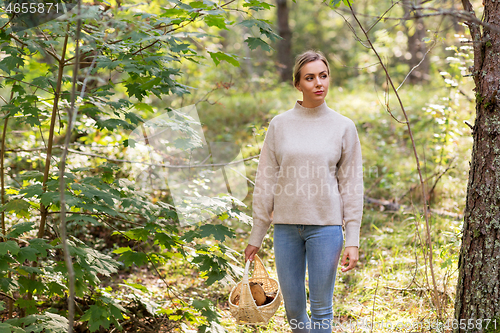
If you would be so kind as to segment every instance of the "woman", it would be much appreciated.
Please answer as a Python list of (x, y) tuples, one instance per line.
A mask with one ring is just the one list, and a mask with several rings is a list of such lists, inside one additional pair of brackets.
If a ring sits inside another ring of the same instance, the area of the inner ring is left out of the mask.
[[(332, 302), (336, 271), (344, 241), (342, 222), (345, 228), (345, 247), (342, 259), (342, 273), (354, 268), (358, 260), (359, 233), (363, 207), (363, 182), (361, 149), (355, 125), (352, 120), (327, 107), (325, 100), (329, 87), (330, 73), (328, 61), (321, 52), (308, 51), (296, 57), (294, 69), (294, 85), (303, 95), (302, 101), (296, 101), (294, 108), (275, 116), (270, 122), (259, 160), (253, 197), (253, 226), (245, 253), (246, 260), (253, 260), (271, 223), (274, 223), (274, 243), (276, 268), (283, 296), (288, 321), (293, 333), (309, 333), (332, 332), (333, 311)], [(306, 264), (309, 276), (309, 291), (311, 318), (307, 315), (305, 282)]]

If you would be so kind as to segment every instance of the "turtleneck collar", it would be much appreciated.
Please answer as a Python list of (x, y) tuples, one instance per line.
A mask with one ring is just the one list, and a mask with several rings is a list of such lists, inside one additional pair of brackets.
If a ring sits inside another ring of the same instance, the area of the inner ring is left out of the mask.
[[(293, 109), (295, 113), (299, 114), (301, 116), (315, 118), (319, 117), (328, 113), (329, 109), (325, 101), (320, 105), (316, 107), (312, 108), (308, 108), (303, 106), (299, 103), (299, 100), (297, 100), (295, 105)], [(304, 101), (300, 101), (301, 103)]]

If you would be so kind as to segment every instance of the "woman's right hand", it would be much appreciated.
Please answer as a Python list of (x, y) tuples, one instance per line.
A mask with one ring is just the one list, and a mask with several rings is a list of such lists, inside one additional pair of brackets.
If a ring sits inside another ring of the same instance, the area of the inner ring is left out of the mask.
[(255, 254), (257, 254), (259, 247), (254, 246), (252, 245), (248, 245), (245, 250), (245, 262), (248, 260), (253, 261)]

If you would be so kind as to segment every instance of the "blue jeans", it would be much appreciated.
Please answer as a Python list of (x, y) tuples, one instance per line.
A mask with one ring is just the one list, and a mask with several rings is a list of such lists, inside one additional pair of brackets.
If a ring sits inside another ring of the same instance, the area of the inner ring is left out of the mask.
[[(284, 300), (287, 318), (293, 333), (331, 333), (333, 316), (333, 293), (337, 268), (344, 241), (341, 225), (321, 226), (315, 225), (274, 224), (274, 238), (275, 260), (278, 277)], [(309, 280), (309, 291), (311, 318), (306, 313), (306, 294), (305, 283), (306, 263), (308, 268)]]

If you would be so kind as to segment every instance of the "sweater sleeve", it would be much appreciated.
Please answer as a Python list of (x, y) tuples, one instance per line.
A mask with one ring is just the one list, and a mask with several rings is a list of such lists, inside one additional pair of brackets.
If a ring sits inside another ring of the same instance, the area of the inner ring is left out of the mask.
[(359, 246), (359, 238), (363, 209), (363, 197), (364, 193), (363, 186), (363, 173), (361, 148), (356, 128), (353, 122), (351, 121), (342, 139), (342, 152), (341, 157), (337, 165), (338, 169), (338, 178), (339, 190), (342, 201), (343, 209), (343, 216), (345, 227), (345, 247), (352, 246)]
[(251, 233), (249, 239), (249, 245), (260, 247), (270, 225), (273, 219), (271, 216), (274, 210), (274, 192), (278, 174), (280, 167), (277, 161), (274, 150), (274, 124), (271, 119), (261, 152), (257, 170), (253, 195), (253, 224)]

